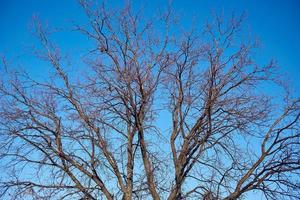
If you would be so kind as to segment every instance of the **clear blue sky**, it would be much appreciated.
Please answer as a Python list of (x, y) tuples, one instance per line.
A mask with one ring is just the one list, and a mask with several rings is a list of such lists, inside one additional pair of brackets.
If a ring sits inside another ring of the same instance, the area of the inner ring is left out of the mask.
[[(203, 22), (208, 19), (212, 11), (223, 11), (225, 15), (229, 15), (233, 12), (239, 13), (246, 12), (247, 16), (246, 25), (246, 29), (250, 30), (251, 34), (259, 38), (263, 44), (259, 52), (259, 62), (266, 63), (273, 58), (279, 62), (281, 73), (285, 73), (288, 80), (290, 80), (291, 87), (300, 94), (300, 0), (250, 0), (246, 1), (238, 0), (174, 0), (174, 8), (182, 15), (182, 20), (185, 24), (189, 24), (192, 17), (196, 16), (198, 20)], [(84, 15), (76, 0), (0, 0), (0, 55), (6, 55), (9, 60), (26, 64), (28, 71), (34, 73), (38, 71), (43, 71), (40, 65), (35, 65), (35, 60), (28, 56), (28, 48), (37, 41), (31, 35), (29, 25), (31, 21), (33, 14), (38, 14), (43, 20), (47, 20), (49, 24), (56, 27), (71, 28), (71, 19), (77, 22), (84, 21)], [(78, 46), (82, 46), (83, 40), (79, 37), (74, 35), (74, 37), (64, 37), (60, 38), (60, 44), (63, 49), (72, 52)], [(165, 4), (168, 0), (152, 0), (147, 3), (148, 9), (155, 9)], [(118, 1), (114, 0), (112, 4), (116, 5)], [(267, 88), (268, 91), (274, 88)]]
[[(261, 40), (262, 44), (261, 50), (259, 51), (260, 59), (265, 62), (272, 58), (276, 59), (281, 67), (281, 72), (286, 73), (288, 78), (291, 82), (292, 87), (300, 94), (300, 68), (299, 64), (300, 58), (300, 1), (296, 0), (266, 0), (262, 1), (256, 0), (241, 1), (237, 0), (196, 0), (180, 1), (174, 0), (174, 8), (181, 13), (183, 22), (188, 24), (192, 16), (196, 16), (201, 22), (208, 18), (212, 10), (219, 11), (224, 11), (224, 13), (229, 15), (232, 11), (237, 13), (246, 12), (247, 16), (246, 24), (246, 28), (250, 30), (252, 35), (256, 36)], [(28, 50), (34, 41), (31, 35), (29, 25), (33, 14), (37, 14), (43, 19), (48, 21), (51, 26), (64, 27), (72, 20), (81, 22), (83, 18), (83, 13), (75, 0), (0, 0), (0, 54), (5, 55), (14, 60), (24, 59), (24, 50)], [(80, 43), (80, 38), (72, 37), (64, 38), (61, 46), (66, 49), (76, 49), (76, 45)], [(152, 9), (163, 5), (168, 1), (158, 0), (148, 1), (147, 6)], [(25, 56), (25, 61), (28, 66), (29, 70), (36, 70), (36, 66), (30, 65), (31, 57)], [(115, 4), (120, 1), (114, 1)]]

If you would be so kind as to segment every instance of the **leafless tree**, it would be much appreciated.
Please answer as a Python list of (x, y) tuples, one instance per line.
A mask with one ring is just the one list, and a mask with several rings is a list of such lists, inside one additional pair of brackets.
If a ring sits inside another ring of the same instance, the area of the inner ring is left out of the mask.
[(24, 71), (14, 70), (4, 58), (0, 89), (0, 158), (1, 162), (0, 197), (7, 199), (155, 199), (180, 199), (231, 200), (245, 197), (253, 190), (267, 199), (296, 199), (300, 197), (299, 185), (300, 161), (300, 99), (289, 92), (281, 97), (268, 95), (264, 88), (283, 88), (284, 83), (277, 74), (275, 61), (265, 65), (255, 63), (253, 53), (257, 47), (257, 42), (243, 38), (241, 27), (243, 17), (224, 18), (217, 15), (203, 28), (194, 27), (190, 30), (182, 30), (173, 10), (169, 8), (158, 17), (148, 18), (128, 4), (119, 10), (110, 9), (101, 4), (79, 1), (89, 21), (87, 25), (76, 25), (76, 31), (86, 36), (94, 45), (83, 57), (83, 67), (72, 67), (78, 71), (69, 71), (68, 60), (51, 40), (48, 29), (35, 19), (34, 30), (43, 48), (35, 51), (36, 56), (51, 65), (50, 75), (43, 80), (34, 78)]

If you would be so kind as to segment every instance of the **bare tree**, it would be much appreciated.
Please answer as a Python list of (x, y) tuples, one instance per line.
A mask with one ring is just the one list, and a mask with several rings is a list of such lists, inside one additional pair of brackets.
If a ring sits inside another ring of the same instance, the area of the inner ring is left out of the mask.
[(128, 5), (119, 10), (111, 10), (102, 4), (80, 1), (89, 21), (87, 25), (76, 25), (76, 31), (86, 36), (95, 45), (84, 57), (84, 73), (68, 72), (68, 62), (59, 49), (50, 39), (49, 32), (37, 19), (34, 24), (35, 32), (42, 46), (36, 53), (37, 57), (51, 64), (51, 75), (44, 80), (34, 79), (26, 72), (12, 69), (4, 58), (0, 90), (0, 150), (1, 160), (0, 197), (7, 199), (159, 199), (203, 199), (207, 200), (220, 199), (232, 200), (246, 197), (249, 192), (254, 191), (263, 194), (266, 199), (298, 199), (300, 195), (299, 175), (300, 171), (300, 99), (288, 93), (282, 99), (268, 95), (263, 87), (272, 88), (283, 85), (276, 73), (276, 65), (273, 61), (264, 66), (254, 61), (253, 52), (258, 45), (255, 41), (242, 38), (241, 24), (243, 17), (232, 17), (226, 20), (218, 15), (202, 29), (180, 31), (173, 10), (169, 8), (158, 17), (148, 18)]

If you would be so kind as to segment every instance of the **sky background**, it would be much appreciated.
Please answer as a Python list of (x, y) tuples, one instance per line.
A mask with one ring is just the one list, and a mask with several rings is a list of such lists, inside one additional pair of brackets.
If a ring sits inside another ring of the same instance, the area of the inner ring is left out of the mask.
[[(300, 56), (300, 1), (296, 0), (266, 0), (262, 1), (256, 0), (247, 1), (221, 0), (192, 0), (182, 1), (176, 0), (173, 2), (175, 10), (180, 14), (183, 24), (189, 24), (194, 16), (201, 22), (203, 22), (208, 19), (212, 12), (224, 12), (225, 16), (233, 12), (238, 13), (246, 12), (246, 17), (245, 27), (250, 33), (261, 41), (261, 47), (258, 53), (258, 61), (262, 63), (266, 63), (271, 59), (275, 59), (279, 64), (281, 73), (285, 74), (286, 79), (290, 81), (291, 86), (299, 95), (300, 91), (300, 68), (299, 64)], [(36, 66), (31, 55), (28, 55), (30, 47), (36, 42), (30, 30), (30, 23), (33, 15), (39, 15), (42, 19), (47, 21), (51, 26), (69, 29), (71, 29), (72, 20), (79, 23), (84, 20), (84, 15), (76, 0), (0, 0), (0, 55), (5, 55), (10, 60), (21, 64), (25, 64), (27, 69), (32, 72), (41, 71), (42, 66)], [(60, 41), (60, 47), (66, 51), (76, 49), (77, 46), (83, 42), (78, 36), (70, 37), (64, 37), (62, 33), (63, 40)], [(147, 1), (147, 9), (155, 9), (163, 6), (168, 1), (158, 0)], [(107, 1), (117, 6), (120, 1)]]
[[(290, 81), (290, 85), (298, 97), (300, 93), (300, 35), (300, 0), (266, 0), (262, 1), (256, 0), (240, 1), (226, 0), (174, 0), (173, 4), (174, 8), (181, 16), (181, 20), (185, 25), (189, 25), (193, 17), (204, 23), (210, 17), (212, 12), (224, 12), (225, 17), (233, 12), (239, 14), (245, 12), (247, 17), (245, 23), (245, 28), (249, 31), (251, 35), (260, 39), (261, 43), (261, 47), (257, 54), (258, 62), (265, 64), (271, 59), (275, 59), (279, 63), (281, 73), (285, 74), (285, 78)], [(30, 47), (37, 43), (32, 34), (30, 27), (33, 14), (37, 14), (44, 20), (48, 21), (49, 25), (62, 28), (62, 33), (58, 39), (61, 48), (67, 52), (72, 53), (86, 41), (83, 38), (76, 35), (66, 36), (67, 32), (71, 29), (72, 21), (79, 23), (84, 22), (85, 16), (80, 7), (75, 0), (0, 0), (0, 55), (5, 55), (9, 61), (17, 64), (26, 66), (25, 69), (33, 74), (43, 73), (43, 65), (37, 62), (30, 53)], [(165, 5), (167, 1), (159, 0), (147, 1), (147, 9), (155, 9)], [(109, 1), (113, 5), (118, 5), (119, 1)], [(272, 86), (265, 90), (275, 90)]]

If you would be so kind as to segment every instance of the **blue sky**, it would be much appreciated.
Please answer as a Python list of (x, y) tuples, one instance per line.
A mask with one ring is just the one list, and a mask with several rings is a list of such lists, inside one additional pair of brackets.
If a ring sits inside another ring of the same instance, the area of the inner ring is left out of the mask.
[[(194, 16), (202, 22), (209, 18), (212, 11), (218, 12), (222, 11), (225, 15), (229, 15), (233, 12), (238, 13), (246, 12), (246, 17), (245, 28), (254, 36), (259, 38), (261, 42), (261, 48), (258, 52), (258, 61), (262, 63), (266, 63), (273, 58), (278, 61), (280, 68), (280, 72), (286, 74), (291, 86), (299, 96), (300, 92), (300, 0), (272, 0), (266, 0), (262, 1), (256, 0), (252, 0), (245, 1), (239, 0), (186, 0), (184, 1), (174, 0), (174, 7), (176, 11), (180, 13), (182, 22), (187, 26)], [(25, 63), (27, 71), (34, 73), (43, 72), (41, 65), (36, 65), (36, 60), (27, 54), (29, 48), (37, 41), (32, 37), (29, 25), (34, 14), (38, 14), (42, 19), (47, 21), (52, 26), (68, 29), (71, 29), (71, 21), (82, 22), (84, 18), (84, 14), (75, 0), (0, 0), (0, 55), (5, 55), (10, 60), (20, 64)], [(61, 38), (59, 38), (62, 49), (69, 51), (76, 51), (76, 46), (81, 46), (84, 40), (80, 37), (73, 35), (75, 37), (66, 37), (64, 30)], [(155, 9), (165, 4), (168, 1), (158, 0), (152, 0), (147, 3), (148, 9)], [(116, 5), (119, 1), (114, 0), (112, 4)], [(272, 90), (275, 89), (271, 87), (266, 90)]]
[[(267, 0), (263, 1), (213, 0), (192, 0), (184, 1), (174, 0), (174, 8), (180, 13), (183, 23), (188, 24), (193, 16), (203, 22), (208, 19), (212, 11), (220, 12), (224, 12), (225, 16), (231, 14), (232, 12), (239, 13), (245, 12), (247, 16), (245, 26), (252, 35), (260, 39), (261, 43), (261, 48), (258, 52), (259, 61), (266, 63), (269, 59), (273, 58), (279, 62), (281, 74), (283, 72), (296, 92), (300, 93), (300, 68), (299, 64), (300, 52), (300, 1), (294, 0)], [(29, 48), (35, 41), (31, 35), (29, 23), (30, 24), (33, 14), (38, 14), (42, 19), (47, 21), (50, 25), (58, 27), (70, 28), (72, 20), (80, 23), (85, 16), (75, 0), (26, 0), (22, 1), (16, 0), (0, 0), (0, 54), (5, 55), (11, 60), (17, 61), (22, 60), (30, 67), (25, 67), (30, 71), (38, 70), (34, 65), (32, 59), (27, 54)], [(76, 45), (80, 44), (82, 38), (74, 37), (63, 37), (61, 47), (65, 49), (76, 49)], [(151, 10), (165, 5), (167, 1), (158, 0), (148, 1), (147, 6)], [(113, 1), (112, 4), (117, 5), (119, 1)]]

